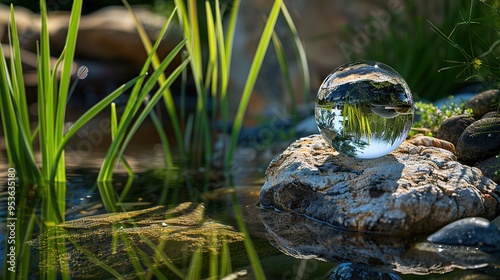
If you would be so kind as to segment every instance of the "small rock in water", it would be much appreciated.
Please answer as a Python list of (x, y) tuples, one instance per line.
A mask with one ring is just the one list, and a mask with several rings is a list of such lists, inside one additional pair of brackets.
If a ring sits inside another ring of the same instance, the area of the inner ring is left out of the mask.
[(377, 271), (372, 269), (369, 265), (352, 263), (342, 263), (332, 270), (325, 278), (332, 280), (363, 280), (367, 279), (374, 280), (399, 280), (402, 278), (397, 275), (393, 273), (383, 272)]
[(411, 127), (413, 120), (413, 97), (405, 80), (393, 69), (383, 63), (371, 61), (365, 61), (346, 64), (337, 68), (325, 79), (320, 87), (316, 101), (315, 113), (317, 125), (323, 137), (340, 153), (347, 156), (361, 158), (375, 158), (383, 156), (397, 148), (406, 137)]
[(476, 246), (481, 247), (493, 247), (500, 248), (500, 230), (486, 219), (478, 217), (474, 217), (472, 218), (466, 218), (458, 220), (447, 225), (428, 237), (427, 241), (438, 244), (449, 245)]

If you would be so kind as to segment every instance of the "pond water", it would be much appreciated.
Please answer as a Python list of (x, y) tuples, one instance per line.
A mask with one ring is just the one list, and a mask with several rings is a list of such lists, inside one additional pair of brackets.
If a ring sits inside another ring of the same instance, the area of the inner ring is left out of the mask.
[[(211, 171), (209, 176), (201, 176), (206, 170), (200, 170), (194, 174), (160, 168), (161, 157), (151, 148), (137, 148), (127, 158), (138, 172), (120, 206), (134, 215), (126, 216), (107, 215), (96, 184), (97, 168), (102, 157), (96, 156), (70, 166), (68, 174), (66, 223), (51, 232), (42, 234), (28, 242), (32, 247), (29, 267), (31, 279), (39, 279), (40, 268), (58, 268), (61, 259), (67, 259), (71, 279), (115, 279), (117, 273), (128, 278), (161, 279), (180, 279), (188, 274), (195, 275), (192, 279), (209, 278), (211, 271), (224, 275), (231, 274), (232, 279), (253, 279), (257, 277), (252, 267), (251, 254), (245, 239), (255, 251), (267, 279), (324, 279), (326, 274), (339, 275), (347, 263), (357, 263), (349, 273), (354, 273), (350, 279), (372, 279), (377, 275), (385, 279), (390, 276), (406, 279), (499, 279), (500, 254), (479, 251), (474, 248), (450, 248), (434, 247), (422, 242), (426, 237), (418, 236), (401, 238), (346, 232), (304, 217), (258, 207), (258, 196), (264, 180), (264, 170), (271, 159), (286, 143), (272, 151), (259, 153), (250, 163), (240, 160), (244, 165), (234, 176), (231, 185), (218, 181), (218, 172)], [(4, 265), (6, 237), (6, 194), (2, 191), (0, 218), (0, 257)], [(119, 195), (127, 187), (127, 176), (120, 172), (112, 186)], [(49, 239), (62, 241), (65, 248), (64, 254), (57, 254)], [(137, 276), (138, 266), (146, 271), (150, 269), (153, 273)], [(48, 255), (53, 257), (53, 263), (40, 261)], [(156, 208), (161, 198), (165, 198), (164, 208)], [(158, 250), (163, 252), (164, 259), (152, 257), (161, 255)], [(143, 212), (132, 212), (149, 208)], [(373, 273), (364, 276), (365, 271)]]

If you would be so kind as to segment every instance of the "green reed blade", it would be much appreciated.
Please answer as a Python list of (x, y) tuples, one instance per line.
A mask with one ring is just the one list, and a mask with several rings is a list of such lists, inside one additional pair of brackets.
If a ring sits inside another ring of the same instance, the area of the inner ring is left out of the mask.
[[(262, 279), (266, 279), (259, 257), (255, 248), (252, 241), (244, 220), (240, 203), (236, 195), (236, 191), (232, 192), (233, 207), (239, 231), (244, 235), (244, 247), (245, 245), (247, 255), (250, 261), (251, 266), (254, 273), (255, 279), (261, 280)], [(231, 187), (234, 188), (234, 184), (232, 182), (232, 178), (229, 178)]]
[(190, 64), (197, 95), (196, 106), (196, 112), (194, 118), (194, 124), (192, 144), (190, 147), (191, 156), (195, 164), (199, 164), (202, 147), (206, 147), (210, 145), (211, 140), (205, 141), (210, 138), (210, 132), (207, 127), (207, 110), (206, 106), (207, 102), (207, 93), (204, 85), (203, 68), (203, 62), (200, 35), (198, 16), (197, 5), (196, 1), (192, 0), (187, 0), (187, 8), (183, 0), (175, 0), (176, 5), (178, 8), (178, 15), (179, 21), (182, 25), (185, 39), (187, 40), (186, 48), (191, 60)]
[(297, 29), (289, 12), (287, 8), (285, 3), (283, 2), (281, 6), (281, 10), (286, 22), (292, 36), (294, 43), (293, 45), (295, 53), (295, 57), (297, 58), (299, 65), (301, 77), (301, 81), (303, 82), (303, 94), (305, 94), (306, 102), (310, 101), (309, 98), (311, 98), (310, 91), (311, 86), (310, 83), (310, 75), (309, 70), (306, 53), (303, 45), (298, 33)]
[[(229, 76), (231, 62), (234, 37), (238, 15), (239, 8), (240, 4), (240, 0), (234, 0), (232, 3), (232, 10), (228, 21), (224, 47), (224, 52), (220, 51), (225, 57), (225, 64), (223, 61), (222, 65), (228, 69), (225, 71)], [(222, 18), (219, 9), (215, 11), (218, 12), (218, 20), (217, 20), (219, 27), (220, 33), (222, 33)], [(221, 38), (225, 38), (222, 35)]]
[[(224, 32), (221, 12), (219, 8), (214, 9), (216, 13), (215, 18), (215, 38), (217, 38), (217, 42), (220, 62), (219, 64), (220, 72), (220, 110), (221, 114), (220, 116), (223, 124), (229, 123), (229, 112), (227, 96), (227, 89), (229, 81), (230, 72), (231, 54), (233, 44), (232, 40), (234, 36), (234, 30), (239, 3), (239, 0), (233, 2), (233, 10), (229, 18), (228, 25), (227, 35), (225, 38)], [(222, 132), (225, 136), (227, 132), (227, 126), (225, 124)], [(215, 0), (216, 7), (220, 7), (219, 0)]]
[[(10, 9), (10, 36), (11, 40), (10, 47), (11, 57), (12, 81), (12, 85), (15, 101), (17, 105), (18, 111), (18, 117), (20, 124), (25, 132), (29, 132), (30, 130), (29, 114), (27, 105), (25, 88), (24, 85), (24, 79), (22, 69), (21, 51), (15, 18), (13, 4), (11, 4)], [(30, 152), (33, 152), (32, 148)]]
[(106, 211), (109, 213), (113, 213), (118, 211), (117, 204), (117, 196), (114, 190), (114, 188), (111, 182), (109, 181), (98, 181), (97, 184), (98, 190), (101, 197), (102, 202), (105, 207)]
[[(64, 236), (68, 236), (68, 241), (70, 241), (73, 246), (87, 258), (93, 262), (96, 266), (98, 266), (107, 272), (115, 278), (113, 279), (120, 279), (125, 280), (125, 278), (117, 271), (108, 265), (92, 252), (83, 246), (81, 245), (69, 235), (68, 234), (64, 234)], [(62, 231), (67, 233), (66, 229), (60, 228), (58, 230)]]
[[(144, 47), (149, 54), (154, 50), (156, 50), (164, 37), (172, 19), (176, 12), (177, 8), (174, 9), (168, 18), (162, 29), (159, 34), (154, 46), (152, 46), (148, 36), (145, 30), (140, 21), (126, 0), (122, 0), (122, 1), (126, 7), (133, 16), (135, 23), (137, 29)], [(156, 129), (160, 136), (161, 141), (165, 156), (166, 160), (168, 166), (173, 166), (171, 153), (168, 141), (160, 120), (153, 111), (151, 117), (151, 118)], [(176, 117), (172, 119), (174, 128), (174, 132), (177, 138), (181, 140), (181, 132), (179, 123)], [(160, 66), (160, 61), (156, 52), (153, 52), (152, 63), (153, 69), (157, 70)], [(158, 78), (158, 82), (160, 86), (165, 83), (166, 77), (162, 71)], [(165, 95), (171, 95), (170, 91), (165, 91)], [(174, 106), (168, 106), (170, 112)], [(176, 116), (175, 111), (170, 114)], [(181, 147), (181, 152), (184, 149)]]
[(289, 69), (290, 68), (287, 62), (285, 55), (284, 49), (280, 40), (276, 33), (277, 32), (273, 32), (272, 41), (273, 39), (273, 44), (278, 61), (279, 65), (285, 81), (285, 85), (288, 92), (291, 98), (292, 102), (290, 103), (295, 104), (296, 104), (294, 91), (293, 88), (292, 81)]
[[(73, 1), (69, 22), (67, 35), (65, 45), (64, 57), (62, 65), (61, 75), (59, 81), (59, 89), (57, 104), (56, 119), (54, 140), (56, 145), (62, 141), (63, 137), (66, 108), (69, 86), (71, 78), (74, 55), (76, 47), (77, 35), (83, 2), (83, 0)], [(59, 164), (58, 176), (57, 180), (62, 182), (66, 181), (64, 161), (64, 158), (61, 158), (61, 164)], [(61, 197), (66, 194), (60, 193)], [(53, 70), (56, 72), (57, 68)]]
[[(151, 53), (154, 49), (155, 51), (151, 59), (151, 62), (155, 71), (159, 67), (160, 63), (160, 59), (156, 53), (156, 50), (161, 41), (164, 37), (172, 19), (175, 14), (176, 9), (174, 9), (162, 28), (159, 34), (155, 43), (156, 46), (154, 48), (141, 22), (132, 8), (126, 0), (122, 0), (122, 2), (126, 8), (132, 16), (140, 38), (147, 53)], [(166, 78), (164, 74), (162, 73), (159, 78), (159, 82), (160, 84), (164, 82)]]
[[(121, 127), (128, 122), (128, 117), (133, 115), (138, 109), (141, 105), (142, 100), (138, 96), (140, 92), (142, 85), (142, 81), (137, 82), (129, 96), (128, 101), (124, 110), (123, 116), (127, 116), (121, 120), (119, 127)], [(147, 74), (151, 63), (156, 55), (156, 51), (168, 27), (170, 20), (167, 20), (161, 31), (161, 33), (152, 49), (148, 52), (148, 56), (140, 72), (140, 75)], [(139, 22), (135, 24), (140, 34), (141, 39), (145, 38), (146, 42), (142, 44), (144, 44), (146, 49), (150, 44), (146, 34)], [(157, 80), (161, 80), (162, 73), (158, 73)], [(136, 17), (132, 10), (130, 10), (135, 20)], [(156, 82), (158, 81), (154, 81), (153, 86)], [(171, 17), (174, 15), (172, 13)], [(173, 53), (171, 52), (169, 56)]]
[(188, 64), (190, 60), (186, 60), (178, 66), (169, 76), (162, 87), (153, 95), (142, 111), (137, 117), (134, 123), (130, 128), (124, 140), (120, 150), (118, 154), (121, 156), (126, 148), (128, 144), (143, 122), (150, 114), (156, 105), (160, 100), (163, 96), (164, 90), (171, 86), (171, 85), (177, 78)]
[(16, 105), (13, 97), (11, 83), (11, 77), (9, 74), (2, 47), (0, 49), (0, 77), (0, 114), (4, 131), (6, 147), (9, 162), (9, 166), (17, 168), (20, 182), (38, 182), (40, 176), (40, 172), (36, 164), (33, 151), (30, 144), (29, 130), (26, 132), (23, 125), (18, 117), (18, 107), (27, 106), (26, 103)]
[(231, 256), (229, 246), (226, 237), (223, 237), (222, 242), (221, 256), (220, 273), (220, 277), (225, 276), (231, 274), (232, 272)]
[(188, 270), (188, 274), (186, 278), (186, 279), (191, 280), (196, 280), (201, 279), (202, 265), (202, 258), (203, 254), (202, 249), (201, 250), (202, 245), (198, 245), (192, 255), (191, 261)]
[(158, 245), (155, 244), (145, 236), (144, 235), (140, 237), (154, 252), (155, 261), (155, 265), (163, 264), (172, 272), (181, 279), (185, 279), (185, 275), (183, 274), (182, 270), (178, 268), (171, 262), (170, 258), (166, 255), (165, 250), (164, 251), (166, 241), (162, 239)]
[(233, 127), (233, 130), (231, 134), (231, 140), (228, 152), (225, 159), (225, 165), (227, 169), (231, 164), (234, 151), (236, 148), (238, 138), (243, 122), (244, 115), (251, 95), (266, 52), (273, 32), (274, 27), (278, 17), (281, 5), (284, 0), (275, 0), (268, 19), (265, 26), (259, 43), (252, 63), (244, 89), (242, 95), (238, 108)]
[(157, 131), (160, 138), (160, 143), (161, 143), (164, 154), (165, 160), (165, 164), (167, 168), (171, 168), (174, 167), (174, 164), (170, 147), (169, 141), (165, 131), (163, 128), (162, 123), (160, 119), (153, 109), (150, 113), (150, 116)]
[[(132, 121), (132, 117), (136, 115), (138, 109), (141, 104), (139, 104), (136, 109), (123, 116), (115, 139), (109, 148), (100, 171), (98, 177), (98, 181), (108, 181), (112, 179), (112, 175), (113, 167), (116, 157), (124, 138), (128, 132), (128, 127)], [(181, 48), (184, 43), (185, 42), (181, 42), (174, 50), (164, 60), (159, 67), (148, 80), (138, 96), (139, 99), (144, 100), (149, 92), (155, 84), (156, 78), (161, 72), (162, 74), (173, 58)], [(166, 80), (169, 81), (169, 86), (172, 81), (171, 76)], [(165, 90), (169, 87), (164, 85), (162, 88)], [(165, 98), (164, 90), (163, 93), (163, 98)], [(133, 102), (131, 99), (127, 102)]]
[(44, 180), (46, 180), (50, 177), (48, 173), (52, 166), (50, 161), (51, 151), (51, 144), (54, 143), (53, 136), (53, 121), (52, 117), (54, 117), (54, 96), (51, 91), (52, 85), (50, 77), (50, 51), (46, 4), (44, 0), (40, 0), (41, 29), (38, 53), (38, 106), (39, 121), (40, 131), (39, 135), (40, 139), (40, 149), (42, 158), (43, 174)]
[[(218, 70), (217, 59), (217, 43), (216, 39), (214, 18), (211, 6), (207, 0), (205, 3), (206, 19), (207, 32), (208, 48), (208, 63), (206, 71), (204, 88), (211, 88), (211, 92), (215, 101), (215, 96), (212, 94), (216, 94), (217, 84), (217, 74)], [(216, 104), (216, 102), (213, 103)]]
[[(128, 177), (126, 186), (120, 197), (120, 201), (121, 203), (121, 198), (128, 193), (128, 190), (133, 182), (134, 174), (134, 173), (130, 165), (123, 156), (119, 158), (125, 168), (129, 177)], [(111, 104), (111, 136), (112, 142), (115, 138), (115, 137), (117, 129), (117, 121), (118, 117), (117, 116), (116, 105), (113, 101)]]
[[(146, 279), (144, 269), (143, 269), (136, 251), (135, 252), (136, 249), (133, 243), (131, 242), (126, 234), (122, 233), (117, 230), (119, 239), (121, 239), (121, 240), (125, 247), (125, 249), (129, 258), (130, 262), (135, 270), (137, 280), (138, 279)], [(138, 247), (137, 250), (139, 250)]]
[[(146, 75), (142, 75), (133, 79), (119, 87), (96, 104), (75, 121), (72, 127), (68, 130), (63, 139), (57, 148), (55, 155), (55, 161), (58, 162), (59, 157), (63, 154), (64, 148), (68, 143), (73, 135), (77, 133), (79, 129), (80, 129), (103, 110), (112, 102), (122, 94), (126, 90), (135, 84), (139, 80), (143, 79)], [(56, 165), (51, 172), (50, 179), (51, 177), (51, 182), (54, 182), (56, 169)]]

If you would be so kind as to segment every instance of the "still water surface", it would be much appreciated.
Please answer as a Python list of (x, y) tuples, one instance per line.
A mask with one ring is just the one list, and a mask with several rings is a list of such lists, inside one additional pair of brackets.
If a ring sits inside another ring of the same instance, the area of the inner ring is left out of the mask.
[[(391, 238), (387, 236), (363, 235), (343, 231), (303, 217), (258, 207), (258, 197), (264, 178), (264, 170), (272, 156), (260, 156), (251, 164), (242, 169), (234, 176), (233, 187), (212, 178), (219, 178), (215, 172), (210, 172), (212, 176), (204, 177), (206, 170), (200, 170), (194, 174), (186, 174), (177, 170), (155, 168), (162, 161), (156, 155), (138, 151), (131, 161), (136, 170), (140, 170), (120, 207), (129, 211), (151, 208), (157, 206), (161, 197), (165, 197), (166, 212), (189, 203), (191, 212), (169, 212), (171, 220), (156, 223), (154, 219), (144, 227), (133, 225), (128, 230), (129, 237), (135, 231), (150, 238), (154, 242), (158, 242), (158, 233), (167, 231), (170, 237), (164, 250), (178, 271), (174, 273), (168, 265), (157, 266), (168, 279), (178, 279), (180, 274), (189, 272), (193, 254), (198, 247), (193, 245), (208, 232), (217, 232), (226, 239), (230, 255), (224, 255), (222, 243), (201, 251), (201, 278), (208, 278), (211, 254), (219, 256), (217, 264), (220, 268), (224, 259), (229, 260), (234, 279), (255, 279), (242, 238), (249, 238), (257, 252), (263, 270), (268, 279), (322, 279), (333, 269), (346, 262), (370, 264), (359, 269), (394, 273), (402, 279), (500, 279), (500, 255), (489, 254), (470, 248), (431, 248), (420, 242), (424, 237)], [(110, 273), (85, 255), (82, 251), (92, 251), (105, 263), (120, 273), (134, 277), (134, 257), (114, 245), (113, 230), (127, 230), (127, 223), (122, 222), (117, 225), (99, 225), (89, 228), (86, 223), (67, 226), (63, 233), (70, 237), (66, 243), (71, 275), (75, 279), (114, 279)], [(89, 161), (72, 166), (68, 173), (66, 221), (70, 221), (107, 213), (102, 203), (96, 183), (98, 161)], [(32, 279), (39, 279), (39, 266), (47, 266), (39, 262), (41, 253), (51, 249), (38, 238), (33, 242), (31, 271)], [(6, 199), (2, 191), (0, 218), (0, 254), (4, 265), (6, 224)], [(249, 236), (243, 237), (239, 230), (235, 205), (239, 205)], [(113, 185), (118, 195), (126, 188), (126, 175), (117, 176)], [(132, 241), (131, 246), (136, 246), (147, 254), (153, 254), (152, 249), (140, 242)], [(150, 216), (146, 214), (132, 222), (142, 221)], [(155, 266), (144, 262), (140, 264), (145, 268)], [(209, 178), (204, 184), (202, 178)]]

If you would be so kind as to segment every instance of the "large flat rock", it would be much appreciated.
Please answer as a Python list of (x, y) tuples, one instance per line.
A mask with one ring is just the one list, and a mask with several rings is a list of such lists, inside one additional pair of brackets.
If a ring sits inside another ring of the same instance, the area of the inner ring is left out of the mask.
[(466, 217), (476, 216), (491, 219), (500, 214), (500, 186), (482, 174), (481, 170), (458, 163), (454, 154), (443, 149), (432, 147), (418, 147), (405, 142), (393, 152), (383, 157), (375, 159), (358, 159), (341, 156), (322, 139), (321, 135), (313, 135), (298, 140), (292, 144), (280, 155), (273, 160), (266, 171), (266, 179), (260, 194), (260, 202), (263, 207), (275, 208), (284, 211), (292, 211), (326, 223), (352, 230), (394, 234), (430, 233), (453, 221)]

